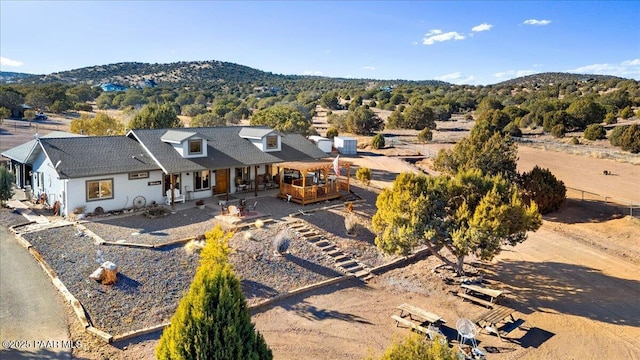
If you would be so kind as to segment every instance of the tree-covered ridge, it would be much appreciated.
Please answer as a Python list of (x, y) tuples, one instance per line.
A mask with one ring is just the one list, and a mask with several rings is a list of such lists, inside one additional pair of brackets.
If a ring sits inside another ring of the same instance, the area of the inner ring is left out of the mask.
[(21, 79), (27, 78), (33, 76), (33, 74), (14, 72), (12, 72), (0, 71), (0, 83), (9, 83), (14, 82)]
[(373, 82), (380, 87), (388, 87), (400, 84), (407, 84), (427, 86), (436, 86), (451, 85), (443, 81), (429, 80), (421, 81), (354, 79), (323, 77), (319, 76), (287, 75), (276, 74), (233, 63), (211, 60), (213, 61), (196, 61), (161, 64), (153, 64), (137, 62), (127, 62), (104, 65), (99, 65), (44, 75), (34, 75), (19, 81), (23, 83), (40, 83), (61, 82), (74, 85), (84, 83), (95, 85), (110, 82), (119, 83), (126, 86), (132, 86), (144, 79), (152, 79), (159, 85), (173, 88), (208, 89), (214, 89), (223, 86), (235, 86), (243, 84), (251, 84), (255, 86), (265, 86), (273, 88), (284, 87), (290, 87), (295, 84), (306, 89), (320, 90), (339, 89), (358, 87), (364, 87)]
[(536, 74), (528, 75), (508, 80), (494, 84), (493, 86), (499, 87), (506, 86), (526, 86), (524, 87), (539, 85), (558, 84), (570, 82), (582, 82), (597, 81), (606, 82), (612, 80), (625, 80), (624, 78), (608, 75), (581, 74), (557, 72), (546, 72)]

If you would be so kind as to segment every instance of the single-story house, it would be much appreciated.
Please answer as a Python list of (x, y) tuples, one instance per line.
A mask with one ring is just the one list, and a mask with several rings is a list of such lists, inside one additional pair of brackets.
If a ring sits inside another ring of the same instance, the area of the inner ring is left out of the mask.
[[(300, 134), (285, 134), (266, 127), (217, 127), (131, 130), (124, 136), (50, 137), (37, 138), (32, 146), (25, 144), (2, 153), (24, 168), (29, 168), (29, 178), (17, 185), (31, 184), (34, 197), (43, 198), (53, 207), (57, 201), (61, 215), (68, 215), (78, 208), (84, 208), (86, 212), (115, 211), (154, 203), (161, 204), (167, 202), (172, 188), (189, 200), (205, 198), (242, 191), (252, 191), (256, 193), (267, 179), (272, 183), (272, 177), (280, 174), (278, 164), (293, 161), (314, 161), (328, 156)], [(23, 155), (9, 157), (23, 147)]]

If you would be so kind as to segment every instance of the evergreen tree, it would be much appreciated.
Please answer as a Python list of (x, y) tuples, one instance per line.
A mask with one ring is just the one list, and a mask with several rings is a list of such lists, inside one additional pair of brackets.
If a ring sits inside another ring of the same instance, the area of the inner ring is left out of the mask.
[(148, 104), (130, 121), (129, 128), (134, 129), (153, 129), (176, 128), (182, 128), (183, 126), (174, 109), (168, 104), (156, 105), (158, 104)]
[(13, 174), (4, 166), (0, 166), (0, 206), (4, 206), (4, 202), (12, 198), (13, 194), (12, 188), (15, 178)]
[(164, 330), (156, 349), (156, 358), (161, 359), (200, 359), (204, 360), (251, 359), (273, 359), (272, 353), (261, 334), (256, 331), (251, 321), (245, 298), (242, 293), (239, 280), (234, 274), (227, 258), (229, 252), (228, 241), (232, 234), (225, 234), (221, 228), (218, 226), (205, 234), (207, 242), (201, 253), (200, 265), (188, 292), (181, 301), (176, 312), (171, 320), (171, 325)]

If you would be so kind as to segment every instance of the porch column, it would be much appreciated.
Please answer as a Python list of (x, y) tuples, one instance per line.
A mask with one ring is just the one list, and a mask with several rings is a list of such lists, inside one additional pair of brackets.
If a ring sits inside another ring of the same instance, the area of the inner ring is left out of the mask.
[(257, 197), (258, 195), (258, 186), (259, 184), (257, 183), (258, 177), (257, 179), (258, 173), (258, 167), (256, 164), (254, 167), (254, 196)]

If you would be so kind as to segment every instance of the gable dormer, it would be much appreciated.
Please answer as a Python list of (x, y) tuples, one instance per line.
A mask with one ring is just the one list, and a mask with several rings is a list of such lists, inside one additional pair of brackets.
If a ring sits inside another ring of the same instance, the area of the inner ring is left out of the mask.
[(248, 140), (262, 151), (267, 152), (281, 151), (281, 137), (279, 133), (272, 129), (268, 128), (259, 128), (245, 127), (240, 130), (239, 135), (240, 137)]
[(195, 132), (176, 130), (168, 130), (162, 135), (161, 140), (162, 141), (169, 144), (184, 158), (198, 158), (207, 156), (207, 142), (208, 138)]

